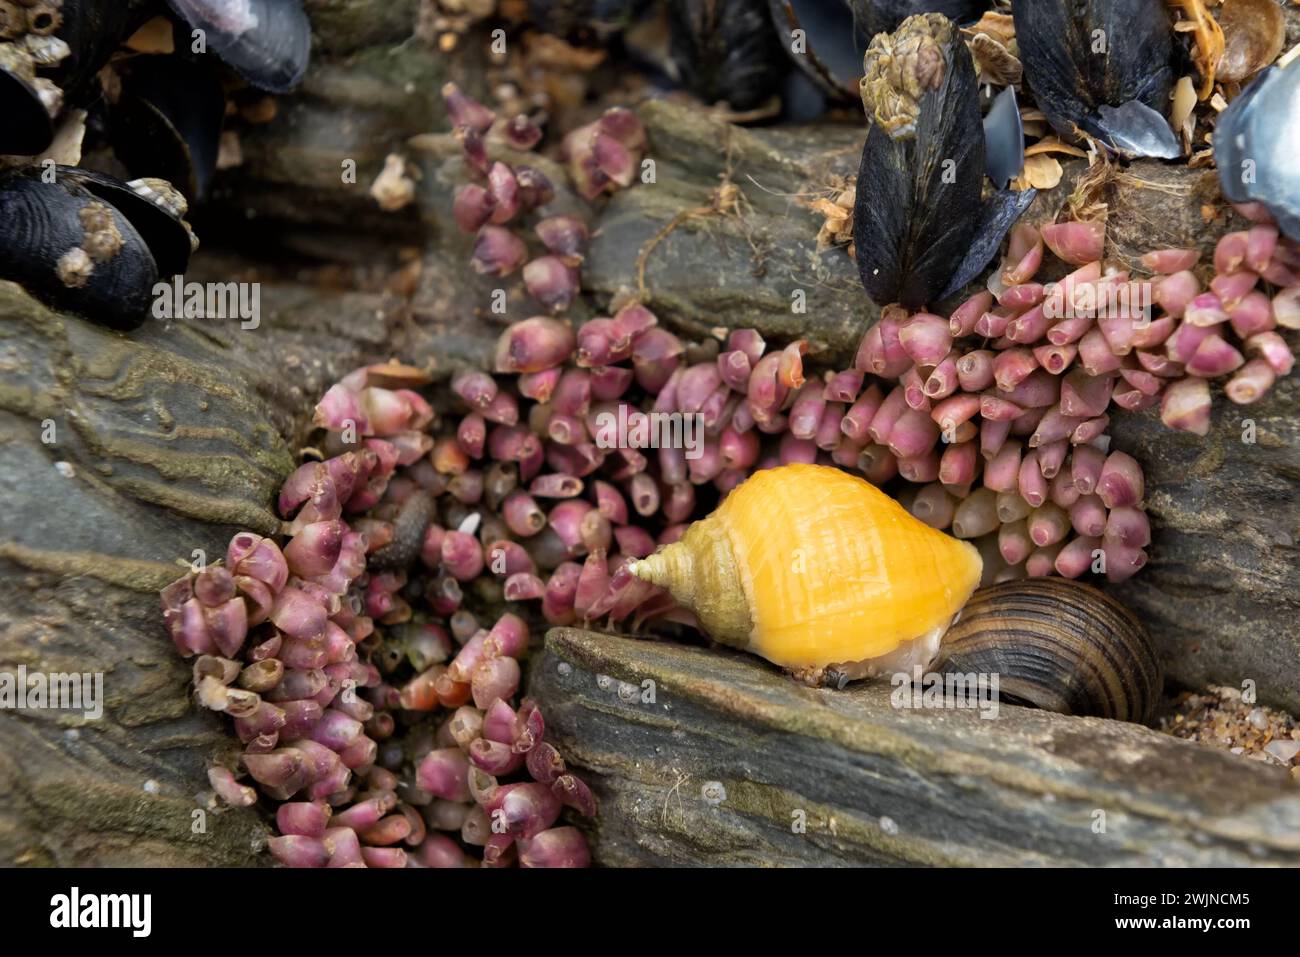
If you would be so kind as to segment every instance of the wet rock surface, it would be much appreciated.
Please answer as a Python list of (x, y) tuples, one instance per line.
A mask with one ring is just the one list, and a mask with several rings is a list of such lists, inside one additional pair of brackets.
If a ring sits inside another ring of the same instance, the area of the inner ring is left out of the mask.
[(191, 708), (187, 693), (190, 672), (159, 626), (156, 590), (183, 572), (179, 562), (221, 557), (231, 536), (243, 526), (271, 533), (279, 524), (271, 509), (274, 492), (295, 461), (290, 437), (325, 383), (384, 341), (374, 302), (335, 301), (347, 323), (332, 325), (329, 302), (313, 301), (309, 310), (292, 290), (282, 301), (267, 300), (260, 330), (240, 330), (238, 323), (149, 323), (136, 333), (122, 336), (42, 308), (10, 283), (0, 283), (4, 368), (0, 386), (0, 480), (6, 506), (0, 522), (0, 671), (103, 673), (103, 719), (86, 721), (79, 712), (7, 711), (0, 717), (0, 855), (5, 864), (241, 864), (255, 862), (261, 825), (250, 811), (209, 814), (203, 833), (192, 831), (192, 811), (206, 808), (204, 769), (230, 742), (214, 715)]
[(891, 706), (889, 685), (876, 683), (841, 691), (805, 688), (761, 662), (737, 653), (554, 628), (533, 668), (530, 690), (548, 714), (547, 735), (584, 774), (602, 803), (591, 834), (594, 859), (605, 865), (791, 866), (817, 864), (1053, 866), (1179, 865), (1222, 866), (1300, 862), (1300, 795), (1286, 771), (1183, 742), (1133, 724), (1057, 715), (1003, 704), (991, 721), (975, 710), (902, 710)]

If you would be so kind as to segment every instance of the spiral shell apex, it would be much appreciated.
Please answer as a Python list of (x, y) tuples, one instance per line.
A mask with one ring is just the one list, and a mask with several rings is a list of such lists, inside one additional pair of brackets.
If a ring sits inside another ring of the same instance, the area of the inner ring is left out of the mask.
[(830, 668), (855, 678), (929, 660), (956, 612), (965, 604), (980, 580), (982, 561), (976, 549), (914, 519), (902, 506), (866, 481), (831, 467), (797, 464), (757, 472), (734, 490), (710, 516), (691, 525), (678, 542), (629, 567), (632, 574), (666, 588), (680, 604), (690, 609), (713, 639), (747, 650), (811, 680)]

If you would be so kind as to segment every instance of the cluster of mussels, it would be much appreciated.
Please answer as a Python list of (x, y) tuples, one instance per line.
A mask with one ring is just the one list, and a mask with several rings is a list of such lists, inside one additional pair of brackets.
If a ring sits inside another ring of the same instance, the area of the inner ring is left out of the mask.
[[(140, 166), (141, 175), (152, 175), (178, 149), (215, 153), (215, 143), (205, 142), (219, 133), (224, 103), (221, 87), (205, 58), (180, 52), (146, 56), (117, 56), (129, 37), (154, 17), (166, 16), (182, 37), (198, 30), (213, 54), (254, 86), (272, 92), (287, 92), (303, 78), (310, 52), (310, 25), (299, 0), (111, 0), (0, 0), (0, 103), (7, 121), (0, 129), (0, 154), (35, 157), (51, 147), (65, 107), (81, 107), (103, 115), (114, 129), (113, 144), (128, 167)], [(148, 145), (132, 142), (133, 135), (150, 138)], [(205, 164), (209, 157), (192, 157)]]
[[(0, 0), (0, 222), (8, 227), (0, 244), (0, 278), (16, 281), (48, 305), (124, 331), (145, 322), (157, 280), (182, 274), (198, 241), (184, 219), (191, 203), (203, 199), (215, 171), (226, 102), (218, 60), (260, 89), (283, 93), (297, 84), (305, 72), (310, 49), (310, 26), (298, 0), (19, 0)], [(213, 56), (197, 56), (184, 44), (176, 51), (120, 56), (134, 34), (151, 21), (171, 32), (203, 34)], [(85, 131), (93, 143), (102, 134), (132, 178), (128, 183), (101, 172), (70, 165), (80, 162)]]

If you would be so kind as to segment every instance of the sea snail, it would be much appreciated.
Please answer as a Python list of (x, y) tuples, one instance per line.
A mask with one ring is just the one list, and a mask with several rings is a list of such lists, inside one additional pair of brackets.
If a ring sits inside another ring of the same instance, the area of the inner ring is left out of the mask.
[(757, 654), (812, 684), (840, 675), (850, 679), (912, 671), (913, 666), (998, 674), (1008, 697), (1054, 711), (1148, 721), (1161, 688), (1159, 664), (1142, 626), (1124, 608), (1092, 587), (1068, 581), (1029, 580), (1006, 583), (977, 593), (983, 562), (976, 548), (919, 522), (894, 500), (864, 480), (831, 467), (797, 464), (759, 471), (731, 492), (713, 514), (689, 526), (679, 541), (628, 567), (633, 575), (666, 588), (714, 640)]

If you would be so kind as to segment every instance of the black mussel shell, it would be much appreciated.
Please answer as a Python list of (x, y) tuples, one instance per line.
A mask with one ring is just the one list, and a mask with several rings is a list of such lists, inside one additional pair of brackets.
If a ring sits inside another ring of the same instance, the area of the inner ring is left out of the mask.
[(153, 0), (64, 0), (61, 10), (50, 15), (56, 17), (53, 35), (68, 45), (68, 55), (55, 65), (46, 67), (32, 62), (13, 45), (0, 52), (0, 155), (35, 155), (44, 152), (52, 143), (55, 130), (54, 119), (46, 109), (33, 83), (37, 75), (61, 89), (63, 103), (79, 103), (91, 97), (92, 81), (124, 39), (146, 19)]
[(65, 102), (74, 103), (83, 91), (89, 91), (91, 82), (125, 40), (155, 12), (156, 0), (64, 0), (61, 13), (62, 23), (54, 33), (69, 45), (70, 55), (49, 72), (49, 77), (65, 92)]
[(1174, 80), (1172, 23), (1164, 0), (1012, 0), (1016, 34), (1025, 79), (1037, 104), (1056, 127), (1068, 136), (1075, 126), (1125, 155), (1173, 158), (1181, 155), (1181, 145), (1164, 116)]
[(1003, 189), (995, 192), (984, 201), (967, 252), (938, 299), (943, 300), (956, 294), (980, 275), (997, 254), (1006, 235), (1024, 212), (1030, 207), (1037, 195), (1036, 188), (1019, 191)]
[(854, 241), (861, 280), (872, 299), (881, 305), (897, 302), (913, 310), (936, 300), (948, 288), (958, 265), (965, 259), (980, 218), (985, 158), (977, 82), (971, 57), (955, 23), (939, 14), (927, 14), (909, 18), (895, 33), (877, 35), (868, 49), (862, 91), (870, 126), (860, 165), (854, 215)]
[(129, 183), (96, 171), (60, 166), (55, 168), (60, 179), (82, 188), (114, 206), (132, 225), (144, 240), (158, 266), (160, 274), (165, 277), (183, 274), (187, 268), (194, 245), (192, 233), (183, 218), (185, 208), (176, 205), (185, 201), (177, 193), (167, 194), (170, 184), (136, 180)]
[(0, 180), (0, 221), (6, 225), (0, 240), (0, 276), (17, 282), (50, 306), (123, 331), (140, 326), (148, 316), (153, 289), (159, 278), (157, 265), (143, 238), (122, 213), (98, 196), (70, 180), (44, 181), (39, 174), (24, 173)]
[[(824, 94), (836, 100), (856, 101), (858, 96), (858, 81), (862, 72), (862, 59), (870, 37), (861, 27), (845, 0), (769, 0), (769, 6), (779, 41), (788, 56), (802, 72), (812, 80)], [(796, 43), (796, 31), (802, 31), (802, 43)]]
[(684, 85), (706, 103), (727, 102), (734, 110), (748, 110), (758, 106), (775, 94), (780, 85), (786, 62), (779, 49), (777, 35), (773, 30), (765, 0), (670, 0), (668, 7), (670, 20), (672, 56)]
[(136, 58), (123, 78), (121, 96), (113, 107), (111, 129), (114, 152), (134, 177), (157, 177), (175, 184), (192, 203), (206, 197), (216, 165), (225, 110), (224, 90), (210, 60), (191, 61), (177, 56), (151, 56)]
[(3, 119), (0, 123), (0, 154), (29, 156), (41, 153), (51, 145), (54, 133), (53, 120), (36, 91), (28, 81), (0, 67), (0, 115)]
[(205, 31), (207, 48), (230, 66), (254, 86), (270, 92), (281, 93), (289, 92), (301, 82), (309, 63), (311, 43), (310, 23), (300, 0), (167, 0), (170, 6), (191, 28)]
[(908, 16), (925, 13), (940, 13), (961, 25), (978, 20), (991, 5), (991, 0), (850, 0), (855, 17), (868, 38), (882, 32), (894, 32)]
[(530, 23), (543, 31), (562, 36), (593, 35), (598, 38), (603, 38), (627, 28), (647, 5), (647, 0), (529, 0)]
[(1300, 242), (1300, 165), (1296, 159), (1300, 154), (1300, 68), (1296, 59), (1283, 67), (1273, 66), (1260, 73), (1219, 116), (1214, 133), (1214, 151), (1223, 192), (1234, 203), (1262, 202), (1288, 237)]

